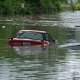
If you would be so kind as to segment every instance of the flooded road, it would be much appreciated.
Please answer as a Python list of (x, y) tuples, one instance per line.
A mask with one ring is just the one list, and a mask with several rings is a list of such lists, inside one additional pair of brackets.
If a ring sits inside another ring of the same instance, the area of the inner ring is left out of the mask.
[[(64, 12), (56, 15), (58, 16), (54, 17), (50, 20), (45, 18), (45, 20), (32, 20), (36, 22), (30, 23), (29, 24), (29, 26), (27, 23), (22, 25), (17, 24), (13, 25), (15, 23), (5, 23), (7, 22), (0, 23), (0, 80), (80, 80), (80, 27), (79, 29), (80, 23), (80, 12), (78, 11), (74, 11), (76, 12)], [(24, 27), (24, 29), (33, 29), (44, 30), (50, 33), (54, 39), (55, 37), (55, 39), (59, 41), (55, 43), (54, 44), (45, 46), (40, 46), (26, 47), (28, 46), (22, 47), (16, 47), (10, 48), (7, 44), (7, 40), (11, 37), (18, 31), (21, 29)], [(31, 26), (34, 24), (37, 24), (33, 26)], [(78, 27), (75, 27), (76, 26)]]

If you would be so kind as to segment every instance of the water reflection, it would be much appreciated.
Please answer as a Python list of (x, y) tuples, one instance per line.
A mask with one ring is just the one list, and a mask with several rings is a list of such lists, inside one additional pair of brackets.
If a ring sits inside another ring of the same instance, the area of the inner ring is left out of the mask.
[(64, 26), (64, 27), (73, 28), (77, 28), (74, 26), (80, 26), (80, 22), (79, 24), (80, 20), (80, 11), (77, 11), (73, 12), (65, 12), (60, 14), (60, 18), (61, 18), (60, 24)]
[[(29, 26), (24, 25), (25, 29), (33, 29), (44, 30), (48, 32), (54, 37), (58, 40), (58, 44), (55, 44), (46, 46), (42, 46), (24, 47), (20, 47), (14, 46), (13, 48), (9, 48), (9, 46), (7, 44), (7, 40), (12, 36), (18, 31), (23, 28), (22, 27), (21, 25), (2, 24), (0, 24), (0, 79), (3, 80), (38, 80), (80, 80), (80, 31), (79, 27), (78, 27), (74, 29), (72, 28), (76, 25), (79, 25), (80, 18), (78, 17), (80, 16), (79, 11), (77, 11), (73, 13), (71, 12), (65, 12), (60, 14), (60, 17), (61, 18), (57, 19), (61, 21), (50, 21), (50, 24), (53, 25), (54, 25), (55, 22), (57, 25), (58, 26)], [(4, 28), (2, 28), (3, 25), (6, 27)], [(42, 24), (44, 23), (46, 25), (47, 21), (46, 23), (43, 22)], [(39, 23), (39, 21), (36, 22)], [(49, 25), (49, 23), (47, 24)], [(65, 28), (66, 27), (68, 28)]]
[[(50, 77), (56, 75), (54, 74), (56, 71), (55, 72), (56, 66), (60, 61), (60, 60), (65, 59), (65, 56), (63, 56), (63, 58), (62, 59), (61, 55), (65, 55), (64, 53), (65, 51), (64, 50), (60, 50), (60, 53), (62, 54), (57, 53), (59, 49), (58, 49), (53, 46), (47, 46), (43, 47), (39, 46), (40, 47), (33, 47), (29, 48), (25, 47), (26, 48), (20, 47), (13, 47), (13, 48), (17, 54), (24, 57), (26, 59), (22, 59), (24, 60), (20, 62), (20, 65), (19, 63), (17, 70), (18, 68), (19, 72), (16, 78), (19, 79), (25, 79), (25, 78), (29, 79), (27, 78), (31, 79), (36, 80), (34, 79), (46, 80), (53, 79), (53, 77)], [(54, 47), (54, 51), (53, 49)]]
[(45, 51), (48, 53), (47, 51), (49, 50), (45, 49), (49, 47), (47, 47), (48, 45), (43, 47), (40, 45), (34, 46), (36, 45), (33, 46), (28, 46), (30, 47), (26, 46), (22, 46), (18, 47), (17, 46), (13, 46), (14, 51), (21, 55), (29, 55), (42, 53)]
[[(13, 49), (11, 48), (12, 49), (8, 48), (7, 47), (6, 51), (1, 51), (1, 55), (2, 53), (0, 60), (0, 74), (1, 80), (5, 80), (3, 79), (10, 80), (24, 80), (29, 79), (36, 80), (34, 79), (47, 80), (51, 79), (53, 80), (53, 76), (55, 77), (56, 70), (56, 66), (60, 61), (65, 59), (65, 50), (61, 49), (58, 49), (54, 43), (53, 45), (43, 46), (45, 47), (40, 46), (28, 47), (13, 47)], [(9, 51), (7, 50), (9, 49)], [(5, 57), (2, 57), (3, 56)]]
[[(74, 51), (72, 50), (60, 49), (56, 47), (52, 46), (45, 46), (47, 47), (43, 47), (29, 48), (28, 49), (25, 47), (26, 48), (20, 47), (13, 47), (13, 49), (14, 49), (12, 54), (18, 54), (18, 57), (16, 57), (12, 59), (13, 56), (9, 57), (10, 56), (8, 54), (5, 55), (8, 55), (7, 57), (0, 58), (0, 76), (1, 80), (24, 80), (29, 79), (36, 80), (34, 79), (43, 80), (54, 80), (52, 79), (59, 80), (72, 80), (76, 79), (78, 80), (80, 79), (79, 75), (80, 77), (79, 67), (80, 67), (79, 63), (80, 61), (80, 57), (79, 52)], [(15, 53), (14, 51), (15, 49)], [(29, 52), (28, 50), (29, 49)]]

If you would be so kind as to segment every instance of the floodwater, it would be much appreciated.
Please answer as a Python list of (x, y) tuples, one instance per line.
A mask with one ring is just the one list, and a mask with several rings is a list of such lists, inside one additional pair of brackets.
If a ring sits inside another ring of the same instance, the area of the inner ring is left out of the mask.
[[(10, 21), (12, 20), (2, 21), (1, 19), (0, 28), (0, 80), (80, 80), (80, 12), (78, 11), (74, 11), (76, 12), (66, 12), (60, 13), (55, 16), (49, 18), (45, 17), (42, 17), (44, 18), (38, 20), (34, 20), (34, 19), (28, 23), (26, 21), (23, 23), (17, 23)], [(21, 29), (33, 29), (44, 30), (50, 33), (54, 39), (55, 38), (58, 41), (54, 43), (55, 44), (44, 46), (38, 46), (26, 47), (28, 46), (22, 47), (17, 47), (10, 48), (7, 44), (7, 40), (11, 37), (18, 31)]]

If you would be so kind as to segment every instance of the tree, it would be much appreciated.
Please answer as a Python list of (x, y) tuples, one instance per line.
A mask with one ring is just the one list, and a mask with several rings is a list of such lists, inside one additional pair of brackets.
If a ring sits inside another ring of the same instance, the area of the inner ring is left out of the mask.
[[(46, 13), (51, 13), (53, 11), (57, 11), (55, 10), (60, 11), (61, 2), (62, 3), (68, 1), (66, 0), (0, 0), (0, 14), (3, 15), (3, 14), (6, 15), (12, 15), (23, 14), (24, 11), (24, 14), (33, 14)], [(21, 3), (24, 3), (24, 9), (22, 6), (21, 8)]]
[[(35, 13), (39, 13), (40, 9), (39, 11), (40, 7), (40, 4), (41, 6), (40, 1), (41, 0), (25, 0), (27, 8), (28, 7), (30, 7), (31, 10), (32, 8), (34, 14)], [(29, 10), (29, 8), (28, 8), (27, 12), (30, 13)], [(28, 5), (30, 6), (27, 6)]]

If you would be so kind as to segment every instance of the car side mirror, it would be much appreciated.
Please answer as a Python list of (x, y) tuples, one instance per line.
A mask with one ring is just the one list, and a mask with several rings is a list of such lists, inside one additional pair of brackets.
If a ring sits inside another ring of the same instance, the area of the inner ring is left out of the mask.
[(9, 38), (12, 40), (13, 40), (13, 38)]

